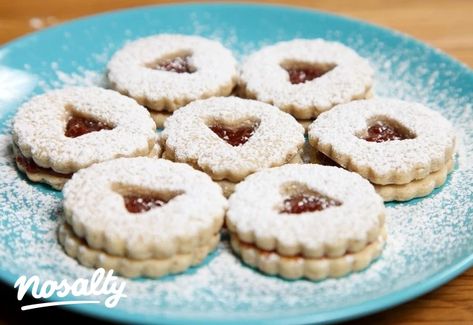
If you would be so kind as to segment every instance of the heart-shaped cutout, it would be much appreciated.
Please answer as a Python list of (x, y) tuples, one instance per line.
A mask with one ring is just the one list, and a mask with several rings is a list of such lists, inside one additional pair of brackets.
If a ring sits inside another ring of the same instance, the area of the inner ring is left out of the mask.
[(144, 195), (127, 195), (123, 196), (126, 208), (129, 212), (134, 213), (139, 213), (143, 212), (148, 211), (153, 208), (160, 207), (167, 203), (158, 196)]
[(257, 129), (260, 123), (253, 123), (248, 125), (235, 127), (229, 127), (222, 124), (216, 124), (209, 126), (212, 131), (223, 140), (229, 144), (235, 147), (240, 146), (244, 144), (253, 136)]
[(96, 120), (92, 118), (76, 115), (72, 115), (68, 121), (66, 125), (65, 132), (65, 136), (68, 137), (75, 138), (92, 132), (96, 132), (102, 130), (109, 130), (113, 129), (113, 127), (104, 122)]
[(398, 140), (403, 140), (416, 138), (414, 134), (396, 122), (384, 119), (382, 120), (375, 120), (374, 122), (370, 123), (365, 135), (361, 138), (369, 142), (378, 142), (376, 143)]
[(196, 71), (194, 67), (190, 65), (189, 59), (190, 61), (191, 54), (187, 53), (182, 53), (178, 55), (169, 56), (166, 58), (162, 58), (146, 65), (147, 67), (152, 69), (165, 71), (177, 73), (179, 74), (184, 73), (192, 73)]
[(287, 72), (289, 76), (289, 81), (293, 84), (298, 84), (313, 80), (322, 76), (333, 69), (336, 66), (332, 64), (310, 64), (302, 62), (292, 62), (281, 65)]
[(291, 214), (300, 214), (306, 212), (321, 211), (333, 206), (341, 206), (341, 202), (328, 196), (311, 189), (310, 190), (306, 184), (295, 182), (297, 183), (284, 184), (283, 189), (285, 196), (280, 213)]
[(121, 184), (115, 184), (112, 188), (123, 197), (125, 208), (131, 213), (140, 213), (164, 206), (166, 204), (176, 197), (182, 194), (182, 192), (174, 191), (155, 191), (133, 187)]

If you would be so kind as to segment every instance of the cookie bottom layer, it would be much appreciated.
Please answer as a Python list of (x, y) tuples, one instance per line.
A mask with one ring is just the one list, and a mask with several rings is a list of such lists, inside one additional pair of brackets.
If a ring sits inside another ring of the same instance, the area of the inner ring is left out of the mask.
[[(290, 114), (299, 121), (308, 121), (313, 122), (316, 116), (320, 115), (320, 114), (329, 110), (329, 109), (324, 110), (320, 110), (319, 108), (312, 106), (313, 112), (308, 117), (307, 107), (303, 107), (295, 106), (293, 103), (290, 107), (282, 108), (280, 109)], [(374, 96), (374, 92), (371, 85), (367, 86), (363, 93), (353, 95), (350, 100), (347, 100), (344, 104), (352, 101), (372, 98)], [(247, 88), (245, 84), (240, 84), (239, 97), (244, 98), (257, 100), (261, 101), (257, 93), (251, 91)], [(269, 104), (275, 105), (272, 101), (268, 101)], [(342, 103), (338, 103), (331, 106), (334, 107)], [(306, 126), (301, 123), (304, 127)]]
[(124, 95), (132, 98), (141, 105), (151, 110), (158, 112), (173, 112), (185, 106), (194, 101), (206, 99), (213, 97), (226, 97), (231, 95), (233, 90), (236, 85), (237, 76), (233, 76), (231, 80), (226, 83), (222, 84), (217, 88), (201, 92), (200, 94), (194, 97), (183, 96), (176, 98), (165, 97), (155, 98), (150, 98), (145, 95), (139, 96), (134, 96), (129, 93), (128, 89), (121, 87), (111, 80), (109, 80), (111, 89), (116, 91)]
[(183, 272), (192, 266), (200, 264), (207, 256), (211, 252), (217, 247), (220, 239), (220, 234), (218, 233), (211, 237), (210, 241), (204, 245), (195, 248), (194, 252), (187, 254), (178, 254), (169, 258), (163, 259), (145, 259), (141, 260), (111, 255), (100, 250), (93, 249), (86, 244), (84, 240), (76, 236), (71, 227), (67, 224), (60, 224), (58, 231), (58, 235), (59, 241), (68, 255), (76, 259), (82, 265), (93, 268), (103, 268), (107, 270), (113, 269), (117, 273), (126, 277), (136, 277), (143, 276), (155, 278), (171, 274), (179, 273)]
[[(385, 202), (392, 201), (407, 201), (416, 198), (423, 197), (429, 195), (432, 191), (441, 186), (445, 183), (449, 173), (453, 170), (454, 164), (454, 159), (452, 156), (441, 169), (428, 175), (422, 179), (412, 181), (406, 184), (391, 184), (383, 185), (373, 184), (377, 193), (382, 197)], [(326, 165), (331, 165), (338, 166), (332, 160), (315, 149), (310, 145), (305, 145), (304, 147), (303, 158), (306, 163), (312, 163)]]
[(29, 180), (33, 181), (31, 182), (44, 183), (49, 185), (54, 189), (60, 191), (61, 191), (64, 185), (69, 179), (69, 178), (55, 176), (47, 173), (31, 173), (27, 172), (25, 168), (20, 164), (16, 163), (19, 170), (25, 174)]
[(380, 256), (385, 244), (387, 236), (385, 228), (383, 228), (377, 240), (369, 244), (359, 252), (347, 254), (343, 256), (335, 258), (317, 258), (313, 259), (300, 256), (292, 257), (282, 256), (275, 252), (270, 252), (261, 250), (252, 245), (241, 242), (236, 234), (231, 234), (231, 245), (233, 249), (242, 259), (247, 264), (269, 275), (277, 275), (289, 279), (293, 279), (306, 278), (312, 280), (319, 280), (327, 278), (334, 278), (343, 276), (351, 272), (359, 271), (364, 269), (375, 259)]
[(44, 172), (32, 173), (28, 172), (22, 164), (18, 163), (17, 158), (20, 154), (18, 147), (14, 143), (12, 146), (13, 153), (13, 157), (16, 165), (19, 170), (27, 176), (27, 178), (33, 182), (44, 183), (49, 185), (53, 188), (57, 190), (62, 190), (63, 186), (70, 179), (67, 177), (61, 177), (56, 175), (50, 174)]
[[(13, 143), (13, 155), (15, 159), (15, 163), (18, 169), (27, 176), (27, 178), (33, 182), (44, 183), (49, 185), (54, 189), (61, 191), (66, 183), (70, 178), (66, 177), (62, 177), (51, 174), (44, 172), (31, 173), (26, 170), (23, 165), (19, 164), (16, 158), (19, 153), (19, 149)], [(161, 151), (159, 144), (157, 144), (150, 152), (148, 156), (153, 157), (159, 158)]]
[(373, 184), (377, 193), (382, 197), (385, 202), (390, 201), (407, 201), (412, 199), (426, 196), (433, 192), (433, 190), (443, 185), (446, 181), (449, 173), (453, 170), (454, 164), (454, 159), (452, 158), (439, 170), (422, 179), (416, 180), (409, 183), (400, 185), (396, 184), (381, 185)]

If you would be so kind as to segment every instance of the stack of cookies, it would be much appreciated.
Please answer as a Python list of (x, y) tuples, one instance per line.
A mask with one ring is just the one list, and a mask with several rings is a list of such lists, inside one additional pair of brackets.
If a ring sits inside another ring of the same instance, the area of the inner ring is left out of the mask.
[(159, 156), (161, 151), (160, 146), (156, 144), (157, 140), (156, 127), (146, 110), (135, 101), (116, 92), (95, 87), (76, 87), (52, 91), (35, 97), (21, 107), (14, 118), (12, 130), (13, 136), (13, 147), (16, 164), (19, 170), (25, 173), (29, 179), (35, 182), (44, 182), (56, 189), (61, 189), (74, 173), (95, 163), (121, 157), (152, 156)]
[(361, 175), (373, 183), (377, 192), (387, 201), (404, 201), (428, 195), (436, 188), (444, 184), (448, 174), (453, 168), (455, 141), (455, 134), (451, 124), (439, 114), (419, 104), (390, 99), (371, 99), (352, 102), (338, 106), (318, 118), (309, 128), (309, 141), (316, 151), (326, 156), (319, 163), (335, 164)]
[(67, 254), (77, 259), (82, 265), (98, 268), (113, 269), (120, 274), (129, 277), (145, 276), (150, 277), (159, 277), (167, 274), (180, 273), (192, 266), (201, 263), (209, 253), (215, 249), (220, 239), (220, 233), (227, 204), (218, 185), (212, 182), (208, 176), (184, 164), (173, 163), (165, 160), (140, 157), (136, 158), (122, 158), (99, 163), (77, 172), (64, 188), (64, 210), (65, 222), (59, 226), (59, 239)]
[[(85, 266), (112, 269), (127, 277), (158, 277), (183, 271), (202, 262), (217, 246), (225, 219), (233, 250), (245, 263), (265, 273), (293, 279), (305, 277), (314, 280), (339, 276), (364, 269), (381, 254), (386, 238), (384, 201), (402, 201), (427, 195), (444, 183), (454, 164), (455, 138), (453, 127), (439, 114), (419, 104), (392, 99), (372, 98), (373, 71), (367, 61), (345, 45), (319, 39), (286, 41), (266, 47), (249, 56), (239, 69), (231, 52), (218, 42), (195, 36), (163, 34), (136, 40), (117, 52), (108, 63), (108, 76), (112, 90), (89, 87), (66, 88), (35, 97), (21, 107), (13, 122), (13, 148), (17, 166), (31, 181), (47, 183), (56, 189), (64, 189), (64, 222), (59, 225), (59, 240), (66, 252)], [(308, 129), (308, 142), (303, 136)]]
[(230, 198), (226, 221), (230, 234), (232, 247), (244, 262), (268, 274), (294, 279), (305, 277), (312, 280), (318, 280), (330, 277), (339, 277), (353, 271), (358, 271), (367, 267), (371, 261), (380, 255), (386, 239), (386, 232), (384, 226), (385, 210), (382, 199), (378, 196), (369, 182), (358, 175), (335, 167), (310, 164), (305, 165), (288, 165), (259, 172), (250, 176), (236, 187), (235, 193)]

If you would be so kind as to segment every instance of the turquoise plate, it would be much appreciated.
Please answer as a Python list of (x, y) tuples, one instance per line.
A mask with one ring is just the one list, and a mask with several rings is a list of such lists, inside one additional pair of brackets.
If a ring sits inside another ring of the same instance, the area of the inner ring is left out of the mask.
[(243, 265), (230, 253), (226, 241), (200, 266), (178, 276), (171, 276), (158, 280), (142, 279), (127, 281), (126, 296), (114, 309), (108, 309), (102, 304), (68, 306), (71, 310), (111, 320), (138, 323), (235, 323), (239, 322), (270, 323), (311, 323), (343, 320), (375, 312), (401, 303), (425, 293), (445, 283), (473, 265), (473, 173), (472, 169), (473, 139), (473, 73), (464, 65), (442, 53), (402, 34), (358, 21), (319, 12), (282, 7), (235, 4), (188, 4), (184, 5), (141, 8), (85, 18), (29, 35), (6, 45), (0, 51), (0, 278), (12, 285), (20, 275), (39, 275), (40, 279), (73, 280), (79, 277), (89, 278), (92, 272), (64, 254), (57, 242), (55, 233), (60, 209), (61, 195), (46, 186), (29, 183), (13, 166), (10, 151), (10, 120), (19, 105), (25, 100), (46, 90), (69, 85), (102, 84), (107, 59), (128, 40), (157, 33), (174, 33), (197, 34), (219, 40), (232, 50), (239, 59), (265, 45), (294, 38), (322, 38), (339, 41), (351, 47), (370, 60), (376, 72), (375, 93), (380, 96), (394, 97), (421, 102), (440, 112), (455, 125), (459, 139), (457, 163), (446, 184), (428, 197), (399, 204), (388, 204), (388, 242), (382, 256), (366, 271), (315, 283), (308, 281), (288, 281), (263, 275)]

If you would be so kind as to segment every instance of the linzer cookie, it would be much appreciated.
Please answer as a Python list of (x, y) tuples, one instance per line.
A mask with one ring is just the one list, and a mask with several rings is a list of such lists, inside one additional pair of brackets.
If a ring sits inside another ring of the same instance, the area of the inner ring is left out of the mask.
[(61, 226), (59, 230), (59, 238), (67, 253), (86, 266), (112, 268), (120, 274), (131, 277), (140, 276), (158, 277), (171, 273), (181, 272), (193, 265), (199, 264), (216, 246), (219, 240), (219, 231), (222, 225), (227, 203), (218, 185), (212, 182), (209, 176), (185, 164), (174, 163), (166, 160), (140, 157), (136, 158), (122, 158), (93, 165), (76, 173), (64, 188), (64, 213), (67, 224)]
[(450, 123), (438, 113), (419, 104), (390, 99), (372, 99), (353, 102), (338, 106), (320, 116), (309, 128), (309, 139), (312, 146), (329, 160), (347, 169), (358, 173), (372, 182), (380, 195), (387, 201), (403, 201), (427, 195), (444, 183), (454, 164), (455, 133)]
[(330, 109), (337, 104), (344, 103), (357, 99), (361, 99), (371, 96), (372, 78), (373, 72), (368, 62), (351, 49), (339, 43), (325, 41), (321, 39), (307, 40), (303, 38), (290, 41), (282, 42), (266, 47), (251, 55), (243, 65), (241, 76), (241, 87), (244, 96), (272, 104), (291, 114), (305, 124), (319, 114)]
[(108, 77), (113, 88), (126, 95), (130, 96), (152, 111), (159, 126), (168, 114), (194, 100), (216, 96), (228, 96), (236, 84), (238, 76), (236, 61), (231, 52), (216, 41), (211, 40), (196, 36), (191, 36), (172, 34), (162, 34), (136, 40), (128, 44), (114, 55), (108, 65)]
[(369, 182), (358, 175), (339, 168), (326, 166), (293, 164), (261, 171), (251, 175), (238, 185), (229, 200), (229, 208), (226, 218), (226, 222), (231, 238), (232, 249), (248, 264), (268, 274), (294, 279), (303, 277), (315, 280), (331, 277), (337, 277), (366, 268), (370, 262), (380, 255), (384, 246), (386, 235), (384, 223), (385, 213), (383, 201)]
[(133, 100), (114, 91), (93, 87), (86, 88), (76, 87), (53, 91), (35, 97), (21, 107), (13, 120), (13, 147), (17, 166), (22, 171), (33, 181), (47, 183), (59, 190), (73, 173), (80, 169), (101, 161), (122, 157), (146, 156), (148, 155), (159, 156), (160, 148), (156, 142), (157, 136), (154, 123), (147, 111)]
[(198, 169), (205, 171), (216, 181), (220, 181), (227, 196), (232, 191), (233, 185), (252, 173), (265, 168), (277, 166), (296, 160), (300, 161), (299, 153), (304, 143), (303, 129), (293, 117), (268, 104), (234, 97), (221, 97), (193, 102), (177, 111), (166, 121), (162, 137), (165, 150), (163, 157), (174, 161), (187, 163)]

